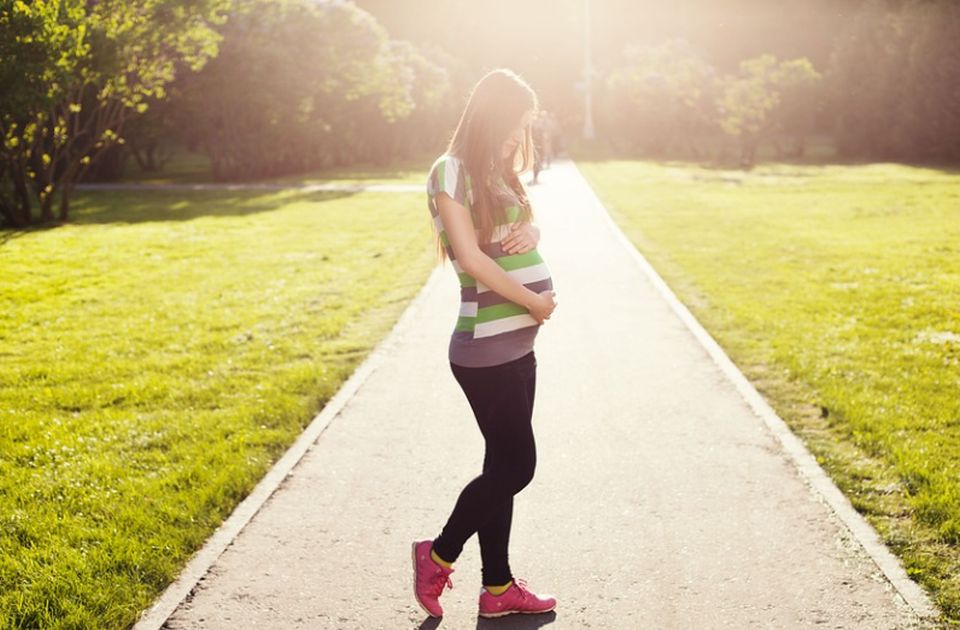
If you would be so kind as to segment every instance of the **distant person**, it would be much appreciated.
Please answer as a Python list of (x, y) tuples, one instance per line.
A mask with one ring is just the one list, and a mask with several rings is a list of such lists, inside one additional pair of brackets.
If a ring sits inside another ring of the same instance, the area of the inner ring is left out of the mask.
[(548, 127), (548, 119), (543, 111), (537, 113), (532, 124), (532, 137), (534, 148), (533, 184), (539, 184), (539, 173), (545, 168), (549, 168), (551, 153), (551, 140), (550, 131)]
[(464, 486), (438, 538), (413, 542), (414, 590), (418, 603), (431, 617), (443, 616), (438, 600), (445, 587), (453, 587), (449, 577), (466, 541), (477, 533), (482, 561), (482, 584), (478, 605), (480, 617), (498, 617), (514, 613), (544, 613), (555, 609), (556, 599), (533, 594), (522, 579), (515, 579), (507, 558), (515, 495), (532, 481), (537, 458), (532, 423), (537, 364), (533, 347), (540, 326), (549, 318), (557, 305), (550, 272), (536, 249), (540, 232), (532, 223), (532, 206), (518, 175), (530, 168), (533, 156), (531, 122), (538, 105), (535, 93), (517, 74), (503, 69), (490, 72), (475, 85), (446, 153), (435, 161), (427, 180), (428, 205), (436, 230), (439, 257), (450, 257), (460, 280), (461, 300), (458, 319), (449, 341), (448, 358), (453, 375), (467, 398), (486, 444), (482, 473)]
[(546, 126), (551, 148), (550, 159), (548, 162), (548, 168), (553, 156), (562, 155), (565, 153), (565, 145), (562, 132), (562, 128), (555, 113), (551, 112), (547, 112), (546, 121)]
[(544, 136), (544, 155), (543, 166), (546, 170), (551, 166), (553, 157), (556, 155), (557, 143), (557, 138), (559, 131), (559, 126), (555, 114), (550, 111), (542, 111), (540, 115), (540, 123), (542, 126), (542, 132)]

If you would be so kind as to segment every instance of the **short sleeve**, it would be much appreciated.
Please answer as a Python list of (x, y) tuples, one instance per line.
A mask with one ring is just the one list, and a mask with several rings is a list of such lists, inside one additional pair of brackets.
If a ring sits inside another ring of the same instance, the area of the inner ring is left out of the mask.
[(437, 194), (444, 191), (454, 200), (469, 209), (470, 196), (467, 185), (467, 174), (460, 159), (445, 154), (435, 162), (429, 174), (427, 185), (427, 192), (432, 204)]

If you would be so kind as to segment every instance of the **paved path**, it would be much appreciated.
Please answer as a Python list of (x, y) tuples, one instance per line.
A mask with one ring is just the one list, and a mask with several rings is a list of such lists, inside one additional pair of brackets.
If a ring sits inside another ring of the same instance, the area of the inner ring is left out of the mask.
[(456, 315), (458, 296), (453, 271), (447, 266), (417, 302), (419, 318), (409, 318), (385, 348), (384, 358), (280, 486), (164, 626), (171, 629), (300, 628), (334, 629), (471, 628), (778, 628), (918, 628), (916, 617), (828, 506), (809, 488), (776, 440), (614, 235), (574, 166), (559, 161), (533, 190), (543, 234), (541, 250), (553, 273), (561, 304), (538, 338), (539, 381), (535, 415), (539, 460), (535, 481), (516, 500), (511, 560), (515, 572), (534, 588), (555, 594), (560, 601), (556, 614), (478, 621), (479, 555), (475, 539), (469, 541), (453, 576), (455, 587), (441, 598), (447, 613), (442, 622), (428, 620), (412, 599), (409, 541), (437, 534), (462, 485), (480, 470), (483, 445), (468, 406), (446, 364), (446, 343)]

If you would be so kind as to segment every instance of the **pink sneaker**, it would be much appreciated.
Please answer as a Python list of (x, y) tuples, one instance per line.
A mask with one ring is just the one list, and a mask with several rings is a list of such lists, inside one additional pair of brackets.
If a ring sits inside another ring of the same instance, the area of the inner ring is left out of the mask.
[(452, 588), (453, 584), (449, 576), (455, 570), (445, 568), (435, 562), (431, 557), (432, 543), (431, 539), (412, 543), (412, 556), (414, 572), (414, 592), (417, 602), (426, 613), (433, 617), (442, 617), (443, 611), (438, 600), (445, 587)]
[(557, 603), (555, 598), (551, 596), (540, 597), (529, 591), (524, 580), (515, 578), (513, 583), (505, 592), (498, 596), (493, 595), (483, 588), (479, 600), (479, 616), (487, 618), (499, 617), (514, 613), (533, 614), (550, 612), (555, 609)]

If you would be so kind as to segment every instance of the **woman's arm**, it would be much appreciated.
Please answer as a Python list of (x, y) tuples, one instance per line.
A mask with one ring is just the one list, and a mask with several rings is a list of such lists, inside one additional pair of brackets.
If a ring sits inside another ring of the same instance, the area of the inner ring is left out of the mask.
[(556, 305), (552, 290), (539, 294), (532, 291), (514, 279), (479, 248), (473, 223), (469, 210), (451, 198), (448, 194), (442, 192), (437, 194), (436, 201), (445, 232), (460, 267), (471, 276), (505, 298), (526, 308), (540, 324), (549, 317)]

